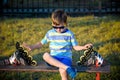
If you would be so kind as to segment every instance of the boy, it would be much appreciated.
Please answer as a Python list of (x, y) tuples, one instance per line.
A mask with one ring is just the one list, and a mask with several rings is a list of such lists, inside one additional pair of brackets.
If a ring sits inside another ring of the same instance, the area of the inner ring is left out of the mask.
[(76, 39), (75, 40), (74, 35), (67, 27), (67, 14), (62, 10), (55, 10), (57, 11), (53, 12), (51, 17), (52, 19), (52, 23), (53, 29), (49, 30), (46, 34), (44, 38), (43, 38), (40, 43), (39, 41), (37, 44), (33, 45), (30, 46), (25, 43), (23, 43), (23, 46), (28, 49), (31, 50), (35, 50), (33, 49), (39, 48), (43, 45), (49, 42), (51, 44), (49, 45), (50, 51), (50, 55), (48, 52), (44, 53), (43, 58), (48, 64), (55, 66), (59, 68), (59, 70), (62, 80), (66, 80), (68, 79), (67, 74), (72, 78), (74, 78), (75, 77), (77, 72), (76, 69), (75, 69), (71, 67), (72, 63), (72, 48), (76, 50), (84, 50), (93, 45), (91, 44), (87, 44), (83, 46), (78, 46)]

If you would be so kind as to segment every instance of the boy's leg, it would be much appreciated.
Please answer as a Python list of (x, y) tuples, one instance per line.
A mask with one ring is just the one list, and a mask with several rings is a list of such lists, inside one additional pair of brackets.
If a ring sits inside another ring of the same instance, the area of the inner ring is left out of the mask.
[(59, 68), (59, 71), (62, 79), (60, 80), (68, 80), (68, 76), (66, 70)]
[(73, 68), (64, 64), (59, 61), (55, 59), (51, 56), (50, 55), (49, 53), (44, 53), (43, 58), (45, 61), (51, 65), (55, 66), (66, 71), (72, 79), (73, 78), (75, 77), (77, 73), (76, 69)]
[(48, 53), (44, 53), (43, 58), (45, 61), (51, 65), (58, 67), (65, 70), (70, 66), (67, 66), (59, 61), (55, 59)]

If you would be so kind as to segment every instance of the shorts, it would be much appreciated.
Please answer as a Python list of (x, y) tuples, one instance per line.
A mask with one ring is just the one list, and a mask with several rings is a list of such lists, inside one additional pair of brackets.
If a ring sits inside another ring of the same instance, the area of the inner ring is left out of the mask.
[[(61, 57), (51, 56), (55, 59), (68, 66), (71, 66), (72, 64), (72, 59), (67, 57)], [(51, 65), (47, 63), (48, 66), (52, 66)]]

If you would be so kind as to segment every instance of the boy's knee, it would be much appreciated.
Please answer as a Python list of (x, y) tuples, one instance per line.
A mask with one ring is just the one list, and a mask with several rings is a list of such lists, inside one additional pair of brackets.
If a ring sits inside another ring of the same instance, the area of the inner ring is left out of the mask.
[(47, 52), (43, 54), (43, 59), (45, 60), (50, 56), (49, 53), (47, 53)]
[(66, 74), (66, 70), (64, 69), (59, 69), (59, 72), (62, 74)]

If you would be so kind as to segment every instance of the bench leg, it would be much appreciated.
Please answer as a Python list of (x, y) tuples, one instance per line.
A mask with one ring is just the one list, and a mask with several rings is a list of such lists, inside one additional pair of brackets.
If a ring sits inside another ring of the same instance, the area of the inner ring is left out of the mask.
[(96, 74), (96, 80), (100, 80), (100, 73), (98, 71)]
[[(96, 80), (100, 80), (100, 73), (98, 71), (96, 74)], [(99, 61), (96, 61), (96, 67), (98, 67), (98, 66), (97, 62)]]

